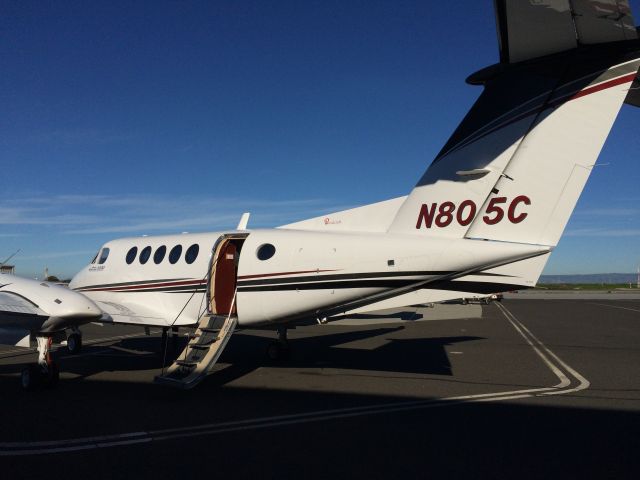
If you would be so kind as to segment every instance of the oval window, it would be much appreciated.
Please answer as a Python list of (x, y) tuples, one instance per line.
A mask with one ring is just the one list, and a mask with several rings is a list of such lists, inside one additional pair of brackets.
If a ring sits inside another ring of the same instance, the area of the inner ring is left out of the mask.
[(171, 250), (169, 256), (169, 260), (171, 264), (175, 264), (179, 259), (181, 255), (182, 251), (182, 246), (180, 245), (175, 245)]
[(106, 261), (109, 255), (110, 251), (110, 249), (105, 247), (105, 248), (102, 249), (98, 263), (100, 264), (104, 264)]
[(185, 254), (185, 259), (186, 263), (191, 264), (195, 261), (198, 255), (199, 249), (199, 245), (197, 244), (192, 244), (187, 250)]
[(135, 245), (128, 252), (126, 256), (126, 263), (129, 264), (133, 263), (137, 255), (138, 249)]
[(139, 260), (141, 264), (146, 264), (150, 257), (151, 252), (151, 248), (152, 247), (148, 246), (141, 251), (140, 255)]
[(266, 260), (270, 259), (275, 254), (276, 250), (274, 245), (267, 243), (268, 244), (264, 244), (259, 247), (256, 254), (258, 259), (263, 261)]
[(166, 253), (166, 246), (162, 245), (164, 246), (161, 246), (155, 251), (154, 256), (154, 263), (156, 264), (160, 264), (164, 258)]

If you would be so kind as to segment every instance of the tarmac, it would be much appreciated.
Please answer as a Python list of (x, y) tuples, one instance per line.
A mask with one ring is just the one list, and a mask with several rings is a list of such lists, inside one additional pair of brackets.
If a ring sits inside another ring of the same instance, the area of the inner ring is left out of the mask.
[(640, 414), (640, 296), (583, 292), (568, 298), (548, 295), (514, 294), (490, 305), (440, 305), (379, 312), (343, 319), (341, 323), (300, 327), (290, 331), (291, 359), (279, 362), (267, 360), (265, 351), (273, 332), (246, 330), (235, 333), (221, 359), (217, 371), (192, 391), (181, 391), (153, 384), (153, 377), (179, 353), (185, 338), (170, 339), (168, 358), (162, 358), (159, 331), (147, 336), (138, 327), (88, 325), (85, 329), (83, 353), (72, 357), (61, 348), (54, 353), (62, 371), (58, 388), (25, 393), (19, 388), (19, 373), (26, 363), (35, 361), (35, 353), (12, 347), (0, 348), (0, 475), (4, 478), (175, 478), (182, 475), (245, 478), (343, 478), (347, 477), (392, 478), (639, 478)]

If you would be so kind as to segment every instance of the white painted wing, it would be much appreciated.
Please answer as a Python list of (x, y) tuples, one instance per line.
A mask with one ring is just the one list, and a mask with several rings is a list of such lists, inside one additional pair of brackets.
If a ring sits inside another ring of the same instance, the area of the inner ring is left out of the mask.
[(104, 314), (98, 322), (105, 323), (112, 323), (136, 325), (149, 326), (160, 326), (162, 327), (174, 325), (180, 325), (195, 324), (198, 319), (190, 319), (180, 318), (174, 323), (175, 318), (170, 318), (157, 311), (145, 306), (136, 303), (124, 302), (119, 303), (108, 301), (96, 301), (95, 303), (100, 307)]
[(0, 344), (13, 345), (25, 347), (29, 347), (30, 328), (37, 328), (46, 318), (46, 314), (27, 299), (15, 294), (7, 292), (0, 292)]
[(26, 299), (18, 295), (7, 292), (0, 292), (0, 317), (1, 319), (3, 314), (18, 314), (41, 315), (44, 313), (32, 303)]

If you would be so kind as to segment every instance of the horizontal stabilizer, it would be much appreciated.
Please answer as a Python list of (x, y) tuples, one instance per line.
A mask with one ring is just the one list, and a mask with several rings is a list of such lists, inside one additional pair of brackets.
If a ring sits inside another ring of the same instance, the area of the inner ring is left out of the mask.
[(515, 63), (569, 50), (576, 48), (580, 45), (586, 45), (636, 39), (638, 37), (628, 0), (496, 0), (495, 5), (501, 63)]

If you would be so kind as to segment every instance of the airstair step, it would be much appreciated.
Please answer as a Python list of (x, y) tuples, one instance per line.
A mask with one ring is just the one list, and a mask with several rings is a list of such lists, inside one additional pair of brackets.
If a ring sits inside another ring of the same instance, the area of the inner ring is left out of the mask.
[(177, 360), (175, 363), (180, 366), (185, 367), (190, 367), (190, 368), (194, 367), (198, 365), (198, 362), (189, 361), (181, 360)]
[(161, 376), (156, 376), (154, 380), (155, 383), (167, 385), (174, 387), (180, 388), (184, 388), (183, 380), (185, 375), (177, 376), (175, 372), (173, 374)]
[(221, 329), (220, 328), (216, 328), (200, 327), (199, 330), (203, 331), (201, 332), (212, 333), (216, 333), (220, 332)]
[(225, 347), (235, 328), (238, 320), (237, 316), (203, 315), (200, 319), (198, 329), (194, 335), (190, 335), (190, 340), (182, 354), (179, 356), (180, 360), (176, 360), (163, 374), (154, 378), (157, 383), (184, 389), (191, 389), (209, 374), (213, 372), (213, 368)]

